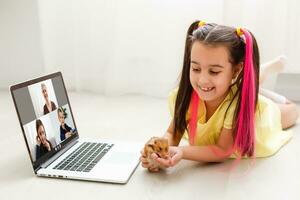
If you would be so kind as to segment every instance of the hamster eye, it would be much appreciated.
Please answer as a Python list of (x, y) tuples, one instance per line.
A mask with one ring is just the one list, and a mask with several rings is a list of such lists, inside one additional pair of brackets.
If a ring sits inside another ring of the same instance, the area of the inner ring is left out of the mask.
[(160, 146), (159, 148), (160, 152), (162, 149)]

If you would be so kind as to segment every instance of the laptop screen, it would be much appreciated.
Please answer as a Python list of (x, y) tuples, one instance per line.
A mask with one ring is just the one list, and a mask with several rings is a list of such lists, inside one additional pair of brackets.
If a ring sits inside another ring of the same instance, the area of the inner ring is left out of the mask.
[(53, 74), (19, 84), (11, 87), (11, 91), (23, 133), (34, 169), (38, 168), (43, 163), (64, 147), (70, 141), (77, 138), (78, 135), (65, 87), (61, 73), (59, 72)]

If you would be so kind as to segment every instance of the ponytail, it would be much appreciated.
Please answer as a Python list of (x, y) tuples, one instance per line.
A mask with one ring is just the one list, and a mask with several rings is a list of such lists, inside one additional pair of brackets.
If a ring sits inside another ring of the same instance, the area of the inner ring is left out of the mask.
[(255, 140), (255, 113), (257, 98), (256, 75), (253, 60), (253, 41), (252, 36), (247, 30), (238, 28), (237, 33), (240, 37), (244, 36), (246, 47), (245, 52), (244, 70), (242, 82), (241, 97), (239, 106), (240, 106), (236, 124), (236, 132), (234, 145), (234, 149), (236, 149), (240, 152), (241, 156), (247, 155), (248, 156), (254, 156)]

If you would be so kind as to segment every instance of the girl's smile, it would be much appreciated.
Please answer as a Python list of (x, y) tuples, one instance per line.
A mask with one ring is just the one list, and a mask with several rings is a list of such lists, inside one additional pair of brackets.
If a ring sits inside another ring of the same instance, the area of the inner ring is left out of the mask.
[(210, 92), (211, 91), (215, 88), (213, 87), (199, 87), (202, 91), (206, 92)]

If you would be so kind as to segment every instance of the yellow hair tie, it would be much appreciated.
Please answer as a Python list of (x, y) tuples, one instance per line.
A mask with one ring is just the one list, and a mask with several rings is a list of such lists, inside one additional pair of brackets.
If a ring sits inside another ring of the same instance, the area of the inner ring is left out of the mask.
[(243, 35), (243, 33), (240, 27), (239, 26), (236, 30), (237, 34), (239, 37)]
[(198, 26), (199, 27), (201, 27), (205, 25), (207, 23), (203, 21), (199, 21)]

